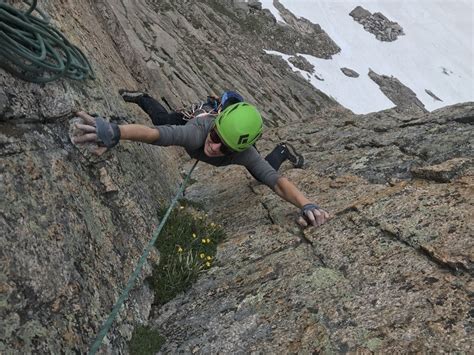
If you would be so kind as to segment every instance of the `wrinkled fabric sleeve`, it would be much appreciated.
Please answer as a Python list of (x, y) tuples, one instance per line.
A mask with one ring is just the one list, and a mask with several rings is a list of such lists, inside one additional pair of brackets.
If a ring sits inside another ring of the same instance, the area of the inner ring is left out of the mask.
[(254, 147), (252, 147), (240, 154), (240, 158), (234, 163), (245, 166), (252, 176), (260, 182), (265, 184), (273, 190), (274, 190), (276, 184), (278, 179), (281, 175), (258, 153)]
[(207, 135), (208, 127), (203, 120), (193, 119), (185, 125), (176, 126), (174, 125), (168, 125), (158, 126), (154, 127), (159, 131), (160, 138), (152, 143), (161, 146), (181, 146), (187, 149), (194, 150), (199, 148), (203, 145)]

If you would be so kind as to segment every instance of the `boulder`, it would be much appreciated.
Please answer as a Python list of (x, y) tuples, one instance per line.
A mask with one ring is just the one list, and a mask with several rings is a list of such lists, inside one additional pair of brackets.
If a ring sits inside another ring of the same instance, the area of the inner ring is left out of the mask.
[(349, 15), (358, 20), (367, 18), (371, 16), (372, 15), (370, 11), (367, 10), (360, 6), (358, 6), (352, 10), (349, 14)]
[(414, 177), (417, 178), (435, 181), (444, 183), (451, 182), (456, 178), (463, 175), (468, 168), (473, 169), (473, 163), (472, 159), (466, 158), (455, 158), (446, 161), (440, 164), (433, 165), (429, 166), (419, 167), (413, 167), (411, 171)]
[(345, 68), (340, 68), (343, 73), (347, 76), (350, 77), (355, 78), (359, 77), (359, 74), (355, 71), (351, 69), (344, 67)]

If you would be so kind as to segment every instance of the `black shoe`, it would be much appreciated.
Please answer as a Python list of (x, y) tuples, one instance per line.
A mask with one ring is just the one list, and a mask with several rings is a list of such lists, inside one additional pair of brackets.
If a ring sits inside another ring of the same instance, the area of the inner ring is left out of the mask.
[(124, 89), (120, 89), (119, 92), (119, 93), (122, 97), (124, 101), (133, 103), (137, 103), (140, 97), (148, 96), (146, 93), (138, 91), (133, 91)]
[(290, 144), (288, 143), (283, 143), (279, 145), (282, 147), (282, 152), (284, 149), (284, 153), (289, 161), (292, 163), (295, 168), (300, 168), (302, 167), (304, 163), (304, 159), (302, 155), (296, 152), (295, 148)]

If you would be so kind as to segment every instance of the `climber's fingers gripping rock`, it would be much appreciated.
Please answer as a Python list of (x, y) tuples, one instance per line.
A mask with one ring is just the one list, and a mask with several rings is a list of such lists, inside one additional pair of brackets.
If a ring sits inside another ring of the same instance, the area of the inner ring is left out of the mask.
[(82, 134), (78, 136), (74, 137), (74, 143), (78, 144), (89, 143), (97, 143), (99, 147), (93, 151), (95, 154), (100, 155), (104, 153), (107, 149), (115, 146), (120, 141), (120, 130), (117, 124), (109, 122), (101, 117), (94, 117), (82, 111), (80, 111), (75, 114), (81, 119), (83, 123), (77, 123), (76, 127)]
[(301, 210), (299, 218), (297, 220), (298, 224), (303, 227), (307, 227), (308, 225), (315, 226), (320, 226), (325, 223), (330, 219), (330, 215), (324, 210), (315, 204), (306, 204)]

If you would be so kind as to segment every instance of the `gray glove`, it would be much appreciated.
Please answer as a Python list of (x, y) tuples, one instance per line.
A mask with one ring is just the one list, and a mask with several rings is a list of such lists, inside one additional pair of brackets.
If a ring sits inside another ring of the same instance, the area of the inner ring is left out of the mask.
[(302, 207), (301, 211), (300, 216), (297, 221), (300, 226), (305, 227), (309, 225), (316, 226), (314, 227), (320, 226), (325, 223), (329, 220), (330, 216), (326, 211), (322, 209), (317, 205), (313, 203), (308, 203)]
[(96, 132), (97, 136), (98, 145), (108, 147), (106, 148), (111, 148), (118, 144), (120, 139), (121, 134), (119, 127), (116, 123), (109, 122), (102, 118), (101, 116), (95, 117)]
[(304, 205), (301, 210), (301, 215), (307, 222), (311, 223), (311, 220), (308, 215), (308, 212), (312, 212), (314, 210), (319, 210), (320, 208), (318, 205), (311, 203)]

